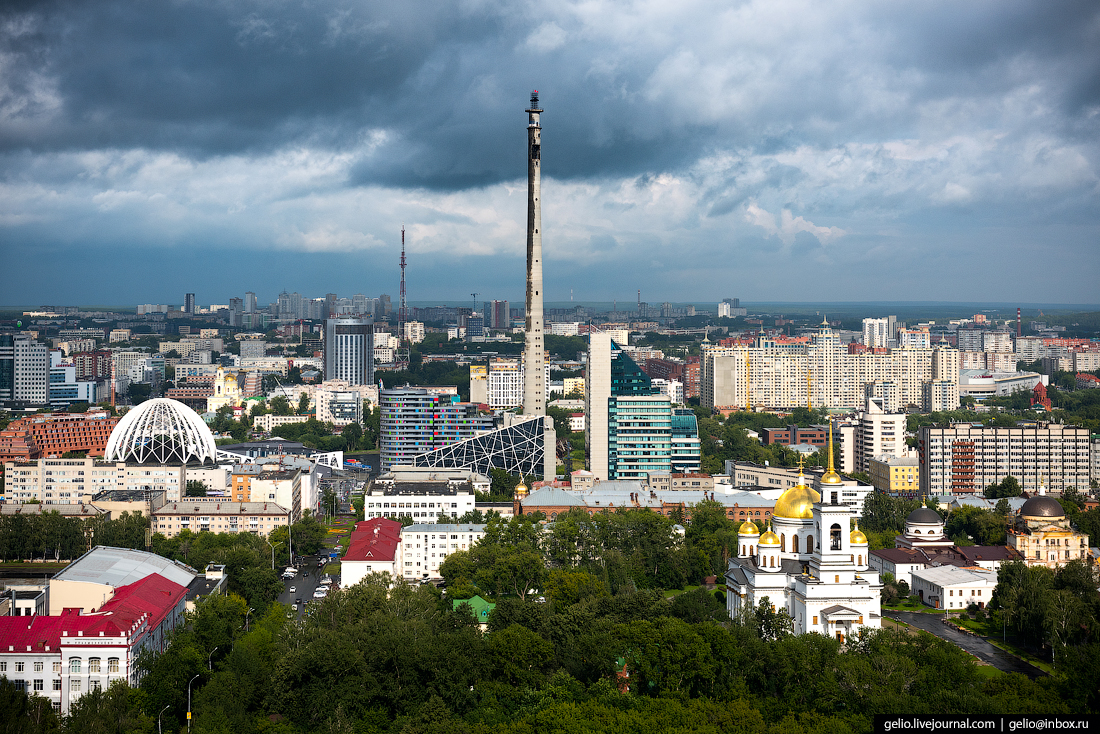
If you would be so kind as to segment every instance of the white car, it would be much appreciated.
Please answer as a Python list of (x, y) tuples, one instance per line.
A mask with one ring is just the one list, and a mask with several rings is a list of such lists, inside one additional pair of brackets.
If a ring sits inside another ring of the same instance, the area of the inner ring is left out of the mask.
[(319, 588), (313, 593), (313, 598), (317, 599), (324, 598), (327, 594), (327, 590), (323, 588)]
[(296, 588), (293, 586), (292, 585), (289, 589), (289, 593), (293, 594), (294, 593), (296, 592)]

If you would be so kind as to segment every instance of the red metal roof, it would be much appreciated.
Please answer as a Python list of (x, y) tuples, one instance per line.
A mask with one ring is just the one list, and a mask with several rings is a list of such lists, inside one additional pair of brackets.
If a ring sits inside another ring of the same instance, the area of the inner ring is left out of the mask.
[(129, 630), (135, 622), (148, 615), (150, 628), (155, 629), (180, 602), (186, 593), (186, 588), (157, 574), (151, 574), (143, 579), (117, 589), (112, 599), (105, 603), (98, 611), (83, 616), (82, 621), (86, 620), (86, 626), (82, 627), (86, 635), (103, 631), (105, 635), (120, 635)]
[(58, 651), (62, 632), (74, 633), (81, 628), (81, 619), (78, 609), (66, 609), (60, 616), (0, 616), (0, 653), (7, 652), (10, 645), (14, 652), (26, 652), (28, 645), (35, 652)]
[(347, 561), (393, 561), (396, 557), (397, 548), (400, 542), (401, 523), (383, 518), (373, 518), (358, 523), (351, 535), (348, 549), (342, 560)]

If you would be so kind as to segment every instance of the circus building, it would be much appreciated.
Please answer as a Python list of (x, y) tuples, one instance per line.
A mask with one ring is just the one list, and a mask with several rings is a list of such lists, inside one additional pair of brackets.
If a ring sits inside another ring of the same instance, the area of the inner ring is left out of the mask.
[(109, 491), (139, 492), (150, 498), (159, 497), (164, 501), (178, 501), (184, 494), (188, 469), (214, 465), (217, 451), (212, 433), (196, 412), (177, 401), (161, 398), (144, 402), (130, 410), (114, 427), (106, 441), (103, 458), (40, 458), (24, 463), (6, 462), (0, 503), (37, 503), (45, 505), (77, 504), (91, 502)]
[(818, 632), (842, 641), (862, 628), (879, 628), (881, 614), (879, 573), (869, 567), (867, 538), (857, 527), (853, 527), (854, 509), (841, 502), (841, 480), (831, 463), (820, 484), (821, 492), (814, 490), (800, 471), (797, 484), (783, 493), (776, 503), (770, 526), (762, 533), (753, 522), (742, 523), (738, 536), (738, 556), (730, 560), (726, 574), (728, 610), (731, 616), (755, 607), (764, 599), (776, 610), (783, 609), (791, 616), (795, 634)]
[(180, 402), (165, 398), (145, 401), (131, 410), (121, 419), (108, 440), (104, 457), (107, 461), (126, 462), (141, 464), (213, 464), (216, 456), (216, 445), (210, 429), (196, 412)]
[(1027, 500), (1020, 509), (1013, 527), (1008, 534), (1008, 545), (1020, 553), (1029, 566), (1045, 566), (1052, 569), (1057, 568), (1075, 559), (1084, 559), (1088, 557), (1088, 536), (1073, 529), (1060, 503), (1051, 496), (1039, 495)]

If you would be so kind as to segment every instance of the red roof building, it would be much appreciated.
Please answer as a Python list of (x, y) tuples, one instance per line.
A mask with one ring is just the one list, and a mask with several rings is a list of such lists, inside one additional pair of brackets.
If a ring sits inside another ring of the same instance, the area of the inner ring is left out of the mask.
[(341, 561), (341, 580), (344, 587), (352, 586), (371, 573), (385, 572), (396, 578), (401, 575), (401, 523), (384, 518), (373, 518), (357, 523), (350, 536), (348, 549)]
[(1033, 389), (1033, 394), (1030, 401), (1030, 405), (1033, 407), (1040, 405), (1049, 411), (1053, 405), (1047, 394), (1046, 388), (1041, 382), (1037, 383)]
[(48, 698), (56, 711), (66, 715), (72, 702), (88, 691), (108, 688), (116, 679), (135, 685), (139, 682), (135, 662), (142, 651), (160, 652), (165, 648), (168, 633), (184, 620), (186, 588), (158, 574), (152, 574), (116, 590), (113, 596), (96, 611), (84, 613), (78, 608), (66, 608), (58, 615), (0, 617), (0, 671), (22, 691)]

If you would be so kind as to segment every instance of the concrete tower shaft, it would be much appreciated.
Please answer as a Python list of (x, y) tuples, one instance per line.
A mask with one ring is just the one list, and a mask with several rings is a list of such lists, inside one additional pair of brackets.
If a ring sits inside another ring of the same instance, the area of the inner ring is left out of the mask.
[(545, 360), (541, 220), (541, 135), (539, 99), (537, 90), (531, 94), (530, 107), (525, 111), (529, 114), (528, 133), (528, 215), (527, 238), (527, 274), (524, 373), (524, 413), (528, 415), (544, 416), (546, 412)]

